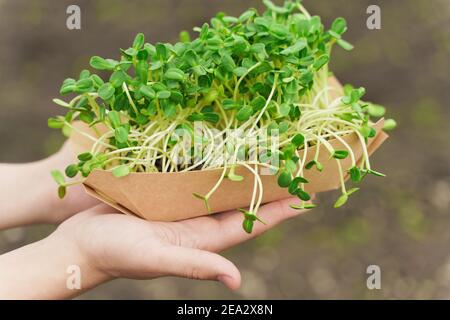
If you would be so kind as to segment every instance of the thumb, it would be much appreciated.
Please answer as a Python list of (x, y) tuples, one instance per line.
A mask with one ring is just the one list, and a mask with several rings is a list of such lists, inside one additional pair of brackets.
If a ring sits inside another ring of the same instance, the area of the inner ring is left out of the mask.
[(159, 257), (159, 264), (163, 270), (159, 270), (161, 274), (176, 276), (192, 279), (203, 280), (213, 280), (221, 282), (232, 290), (236, 290), (240, 287), (241, 281), (241, 276), (239, 271), (233, 263), (227, 259), (217, 254), (197, 249), (174, 246), (170, 246), (163, 249)]

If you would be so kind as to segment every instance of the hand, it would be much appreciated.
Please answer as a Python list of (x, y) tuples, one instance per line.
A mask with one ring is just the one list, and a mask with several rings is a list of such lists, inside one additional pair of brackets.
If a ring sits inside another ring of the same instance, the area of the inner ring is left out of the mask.
[[(50, 183), (48, 198), (50, 206), (47, 217), (47, 222), (58, 224), (78, 213), (99, 204), (99, 201), (90, 196), (84, 191), (84, 187), (81, 185), (71, 186), (64, 199), (60, 199), (57, 194), (58, 187), (51, 177), (50, 172), (54, 170), (59, 170), (64, 173), (66, 167), (74, 162), (75, 156), (73, 151), (69, 142), (66, 142), (57, 154), (46, 160), (46, 172), (45, 172), (47, 179)], [(55, 208), (52, 211), (51, 208)]]
[(74, 156), (68, 143), (66, 143), (60, 151), (54, 155), (44, 160), (37, 162), (25, 164), (0, 164), (0, 175), (2, 179), (0, 186), (0, 230), (3, 229), (38, 223), (50, 223), (54, 224), (59, 223), (79, 212), (98, 204), (98, 201), (85, 194), (82, 186), (77, 186), (72, 188), (64, 200), (60, 200), (57, 195), (57, 187), (50, 174), (51, 171), (56, 169), (64, 171), (65, 167), (74, 160)]
[[(0, 299), (61, 299), (74, 297), (104, 282), (120, 277), (139, 279), (150, 279), (165, 276), (176, 276), (197, 279), (220, 281), (231, 289), (237, 289), (240, 285), (241, 279), (239, 271), (233, 263), (216, 253), (257, 236), (285, 220), (303, 213), (288, 207), (297, 200), (285, 200), (268, 204), (260, 209), (259, 215), (268, 225), (256, 224), (251, 236), (242, 230), (242, 213), (230, 212), (173, 223), (143, 221), (138, 218), (115, 213), (113, 209), (103, 205), (92, 208), (67, 220), (48, 238), (0, 256)], [(68, 267), (78, 266), (81, 290), (74, 290), (68, 287)], [(30, 291), (30, 283), (34, 284)]]
[(64, 242), (74, 243), (80, 251), (83, 260), (98, 274), (95, 278), (117, 278), (121, 277), (137, 279), (149, 279), (164, 276), (178, 276), (192, 279), (215, 280), (222, 282), (231, 289), (236, 289), (240, 286), (241, 280), (239, 271), (235, 265), (225, 258), (214, 252), (219, 252), (255, 237), (272, 228), (285, 220), (305, 212), (292, 209), (288, 206), (297, 200), (290, 199), (265, 205), (260, 209), (259, 216), (268, 224), (257, 223), (251, 236), (242, 230), (243, 215), (235, 211), (178, 222), (148, 222), (134, 217), (118, 214), (112, 214), (109, 207), (102, 205), (82, 213), (63, 223), (53, 236)]

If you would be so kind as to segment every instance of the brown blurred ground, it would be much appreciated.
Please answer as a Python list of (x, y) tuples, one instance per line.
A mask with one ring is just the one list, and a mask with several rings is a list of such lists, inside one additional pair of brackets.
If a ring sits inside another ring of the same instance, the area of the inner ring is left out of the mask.
[[(243, 288), (236, 293), (227, 292), (220, 284), (166, 278), (149, 281), (120, 280), (102, 286), (83, 296), (87, 298), (140, 298), (145, 299), (168, 298), (182, 299), (237, 298), (313, 299), (348, 298), (372, 299), (389, 298), (450, 298), (450, 153), (449, 114), (450, 2), (446, 0), (398, 0), (394, 1), (354, 0), (305, 0), (306, 6), (312, 12), (321, 15), (328, 26), (337, 15), (348, 19), (350, 30), (346, 38), (357, 46), (350, 54), (337, 49), (333, 61), (334, 71), (342, 81), (365, 86), (370, 99), (389, 107), (390, 114), (398, 120), (400, 127), (373, 160), (376, 168), (388, 174), (386, 179), (371, 178), (366, 181), (363, 190), (352, 199), (347, 207), (339, 210), (330, 209), (336, 193), (320, 196), (320, 208), (307, 216), (285, 224), (256, 240), (225, 253), (243, 272)], [(89, 56), (98, 55), (116, 57), (118, 48), (128, 46), (137, 32), (143, 31), (152, 42), (175, 40), (179, 31), (203, 24), (218, 10), (237, 15), (249, 6), (261, 7), (259, 1), (163, 0), (116, 0), (66, 1), (0, 0), (0, 162), (24, 162), (38, 159), (56, 151), (62, 141), (60, 134), (46, 128), (46, 119), (60, 111), (50, 101), (57, 96), (61, 80), (74, 75), (88, 65)], [(43, 238), (51, 231), (51, 227), (31, 227), (0, 233), (0, 253)], [(66, 9), (69, 4), (80, 4), (83, 19), (81, 31), (70, 31), (65, 28)], [(382, 11), (382, 31), (370, 31), (365, 27), (366, 9), (369, 4), (379, 4)], [(373, 292), (366, 288), (366, 267), (372, 264), (381, 266), (383, 290)]]

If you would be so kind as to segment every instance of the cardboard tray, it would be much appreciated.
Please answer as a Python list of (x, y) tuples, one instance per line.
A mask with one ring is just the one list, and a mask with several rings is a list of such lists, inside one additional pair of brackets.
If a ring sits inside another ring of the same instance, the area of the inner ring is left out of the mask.
[[(216, 184), (222, 173), (222, 169), (177, 173), (131, 173), (128, 177), (117, 178), (110, 172), (99, 170), (93, 171), (84, 183), (86, 192), (92, 196), (126, 214), (135, 215), (148, 220), (159, 221), (177, 221), (209, 214), (202, 201), (194, 197), (192, 193), (205, 194)], [(243, 182), (235, 182), (225, 179), (218, 190), (210, 199), (211, 208), (214, 213), (248, 207), (252, 197), (254, 180), (252, 173), (240, 166), (235, 172), (245, 178)], [(318, 172), (315, 168), (305, 171), (305, 177), (311, 182), (305, 186), (308, 193), (318, 193), (336, 189), (340, 186), (338, 166), (335, 159), (330, 159), (330, 155), (326, 149), (322, 147), (319, 160), (324, 166), (324, 172)], [(286, 190), (279, 187), (277, 183), (277, 176), (261, 176), (264, 188), (263, 204), (292, 197)], [(369, 155), (373, 154), (384, 142), (388, 137), (382, 130), (384, 120), (381, 120), (374, 126), (378, 134), (367, 142)], [(361, 142), (355, 133), (342, 137), (352, 149), (358, 162), (362, 159), (363, 153)], [(92, 144), (89, 140), (78, 134), (73, 134), (70, 139), (74, 150), (84, 152), (89, 150)], [(346, 150), (345, 146), (337, 139), (328, 141), (335, 149)], [(341, 160), (341, 164), (346, 173), (351, 166), (351, 160), (349, 156), (346, 160)], [(313, 159), (316, 147), (308, 148), (307, 162)]]

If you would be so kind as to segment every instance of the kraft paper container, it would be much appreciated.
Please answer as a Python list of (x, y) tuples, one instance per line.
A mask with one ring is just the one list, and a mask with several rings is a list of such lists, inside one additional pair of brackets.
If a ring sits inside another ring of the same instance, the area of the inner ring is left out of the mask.
[[(92, 172), (84, 183), (87, 193), (126, 214), (135, 215), (148, 220), (159, 221), (177, 221), (202, 216), (208, 214), (203, 201), (194, 197), (193, 193), (204, 195), (208, 193), (222, 175), (222, 168), (212, 170), (196, 171), (181, 173), (131, 173), (128, 177), (117, 178), (110, 172), (99, 170)], [(235, 182), (225, 179), (210, 201), (211, 208), (213, 213), (248, 207), (252, 196), (254, 179), (252, 174), (246, 169), (242, 167), (237, 169), (236, 173), (245, 177), (243, 182)], [(331, 159), (328, 151), (322, 145), (319, 160), (324, 166), (324, 172), (319, 172), (314, 168), (310, 170), (306, 170), (304, 176), (310, 183), (306, 185), (306, 191), (310, 193), (318, 193), (337, 189), (340, 185), (338, 167), (335, 159)], [(263, 204), (292, 197), (286, 190), (279, 187), (277, 183), (277, 176), (267, 176), (261, 175), (264, 187), (264, 193)], [(382, 130), (384, 120), (380, 120), (375, 126), (377, 133), (376, 137), (369, 140), (368, 146), (369, 155), (373, 154), (388, 137)], [(85, 152), (90, 150), (93, 142), (78, 134), (74, 133), (70, 139), (74, 148), (78, 152)], [(361, 143), (356, 134), (350, 134), (343, 138), (352, 149), (359, 163), (363, 154)], [(337, 139), (329, 141), (334, 148), (340, 150), (346, 150), (345, 146)], [(341, 160), (341, 164), (346, 173), (351, 167), (351, 158)], [(307, 162), (313, 159), (316, 148), (308, 148)], [(76, 124), (80, 129), (89, 130), (84, 124)]]

